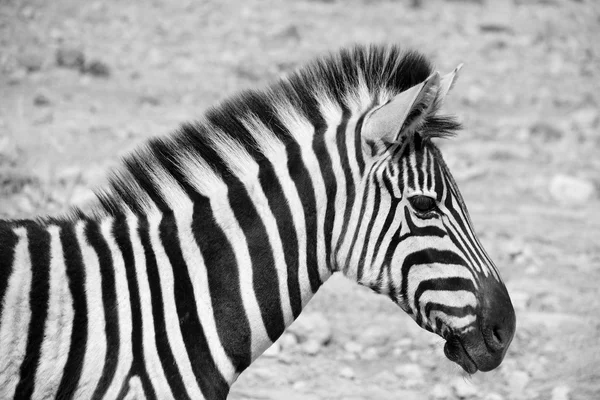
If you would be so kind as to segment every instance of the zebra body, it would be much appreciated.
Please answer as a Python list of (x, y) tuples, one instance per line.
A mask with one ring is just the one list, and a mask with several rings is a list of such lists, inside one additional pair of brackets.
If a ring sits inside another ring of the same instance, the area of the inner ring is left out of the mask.
[(422, 56), (392, 47), (356, 47), (315, 63), (262, 92), (250, 91), (209, 111), (202, 120), (166, 138), (154, 140), (126, 160), (90, 210), (76, 210), (66, 217), (0, 223), (0, 398), (151, 399), (224, 399), (238, 375), (282, 334), (326, 279), (336, 270), (395, 301), (421, 325), (447, 339), (446, 355), (470, 372), (492, 369), (500, 363), (514, 332), (514, 311), (496, 269), (475, 237), (461, 196), (431, 138), (446, 135), (459, 127), (450, 119), (436, 114), (457, 73), (440, 78)]

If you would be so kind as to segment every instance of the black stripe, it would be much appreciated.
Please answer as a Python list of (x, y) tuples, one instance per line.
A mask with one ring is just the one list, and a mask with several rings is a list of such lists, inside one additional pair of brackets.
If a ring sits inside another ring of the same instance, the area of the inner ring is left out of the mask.
[(24, 399), (30, 399), (33, 393), (37, 368), (39, 363), (44, 335), (44, 330), (48, 312), (50, 267), (50, 243), (51, 237), (46, 228), (34, 223), (26, 223), (28, 242), (28, 249), (31, 260), (32, 277), (29, 300), (31, 312), (25, 356), (21, 365), (19, 382), (16, 388), (17, 397)]
[(154, 326), (155, 343), (160, 361), (167, 381), (175, 398), (180, 399), (190, 399), (184, 384), (178, 367), (169, 343), (165, 322), (165, 316), (163, 304), (163, 297), (155, 254), (151, 242), (149, 232), (149, 223), (145, 216), (139, 215), (138, 232), (144, 251), (146, 262), (146, 268), (151, 297), (152, 311)]
[(276, 267), (265, 226), (243, 184), (237, 178), (232, 177), (226, 180), (229, 187), (228, 195), (231, 208), (245, 236), (253, 270), (253, 287), (267, 333), (271, 341), (275, 342), (285, 329), (284, 317), (281, 307), (281, 301)]
[(128, 221), (124, 216), (117, 216), (114, 220), (112, 228), (112, 233), (123, 258), (129, 293), (129, 298), (131, 309), (132, 327), (131, 338), (133, 359), (130, 371), (123, 385), (128, 385), (128, 380), (132, 377), (138, 375), (146, 397), (151, 400), (156, 400), (156, 394), (149, 377), (145, 365), (143, 342), (143, 322), (139, 289), (135, 268), (135, 261), (130, 235)]
[(294, 182), (301, 201), (304, 214), (307, 241), (306, 245), (307, 265), (308, 276), (312, 292), (315, 293), (322, 283), (320, 277), (318, 269), (317, 248), (317, 215), (315, 191), (308, 171), (302, 160), (300, 146), (295, 142), (290, 142), (287, 147), (288, 157), (288, 168), (290, 176)]
[(458, 307), (449, 306), (445, 304), (435, 303), (428, 303), (425, 307), (425, 314), (428, 319), (433, 311), (440, 311), (450, 316), (461, 318), (470, 315), (476, 315), (476, 310), (472, 306)]
[[(332, 258), (332, 239), (333, 227), (335, 219), (335, 204), (337, 189), (337, 182), (333, 171), (331, 158), (326, 148), (325, 139), (326, 126), (322, 126), (319, 131), (316, 131), (313, 138), (313, 150), (317, 158), (325, 186), (327, 203), (326, 207), (324, 223), (324, 234), (326, 257), (329, 269), (333, 268), (331, 262), (336, 262)], [(350, 114), (348, 110), (344, 108), (341, 121), (337, 128), (336, 135), (344, 134)]]
[(459, 277), (451, 277), (449, 278), (438, 278), (426, 280), (419, 283), (414, 295), (414, 305), (416, 309), (419, 306), (420, 299), (424, 292), (432, 290), (437, 291), (443, 290), (444, 291), (469, 291), (476, 294), (476, 288), (471, 280)]
[[(379, 217), (379, 211), (381, 199), (381, 190), (379, 185), (380, 184), (376, 183), (373, 185), (374, 189), (374, 198), (373, 211), (370, 220), (368, 224), (364, 242), (358, 262), (359, 263), (358, 268), (357, 277), (359, 282), (360, 282), (364, 268), (366, 267), (368, 268), (372, 266), (371, 264), (367, 264), (366, 255), (369, 245), (372, 241), (373, 229), (375, 222)], [(374, 178), (377, 179), (376, 175)], [(370, 185), (369, 183), (367, 190)]]
[[(224, 129), (254, 160), (259, 168), (259, 181), (277, 225), (279, 237), (282, 242), (287, 273), (287, 284), (291, 307), (294, 318), (298, 316), (302, 308), (300, 288), (298, 280), (298, 268), (299, 256), (297, 234), (293, 222), (293, 217), (282, 187), (272, 164), (265, 155), (261, 152), (253, 134), (249, 131), (241, 120), (235, 117), (237, 115), (234, 110), (229, 110), (226, 106), (222, 113), (218, 113), (214, 110), (210, 113), (209, 120), (216, 124), (220, 122)], [(263, 122), (269, 118), (269, 124), (273, 123), (270, 119), (273, 107), (256, 96), (252, 96), (252, 101), (247, 104), (252, 110), (253, 114)], [(286, 135), (278, 134), (275, 140), (282, 144), (281, 139), (289, 140)], [(274, 265), (274, 258), (264, 259), (261, 264)], [(232, 112), (227, 118), (219, 118), (229, 111)], [(278, 338), (277, 331), (282, 327), (273, 327)], [(265, 271), (268, 275), (277, 271)], [(259, 216), (255, 215), (256, 220), (259, 221)], [(267, 257), (272, 253), (268, 252)]]
[(86, 276), (85, 269), (80, 247), (75, 232), (73, 223), (61, 223), (60, 239), (63, 251), (67, 277), (72, 298), (72, 305), (74, 309), (70, 348), (60, 384), (57, 392), (56, 397), (62, 399), (72, 399), (80, 379), (83, 367), (87, 344), (88, 328), (88, 311), (85, 287)]
[[(408, 228), (406, 234), (402, 235), (401, 240), (403, 240), (408, 237), (431, 236), (444, 238), (447, 234), (445, 231), (435, 226), (426, 226), (420, 227), (415, 224), (412, 219), (412, 216), (407, 206), (404, 209), (405, 220), (407, 221)], [(440, 218), (437, 216), (433, 216), (426, 219)]]
[(259, 173), (259, 180), (264, 193), (277, 225), (280, 238), (283, 247), (284, 257), (287, 269), (287, 282), (288, 290), (292, 312), (294, 319), (298, 317), (302, 309), (301, 294), (298, 278), (299, 260), (298, 237), (294, 226), (292, 214), (280, 183), (276, 176), (271, 164), (263, 161)]
[[(155, 154), (157, 158), (168, 172), (176, 179), (193, 203), (192, 233), (203, 257), (206, 268), (207, 278), (216, 326), (220, 341), (226, 353), (238, 372), (242, 372), (251, 363), (251, 333), (247, 316), (244, 309), (239, 282), (239, 270), (233, 249), (223, 231), (215, 221), (209, 199), (194, 190), (185, 177), (176, 162), (170, 149), (163, 148)], [(211, 165), (221, 161), (208, 144), (205, 136), (200, 136), (189, 126), (183, 126), (182, 131), (182, 136), (178, 139), (185, 148), (196, 153), (198, 157), (211, 159)], [(216, 378), (214, 380), (225, 394), (228, 390), (227, 385), (220, 372), (215, 369)]]
[(99, 222), (88, 221), (85, 231), (85, 235), (89, 245), (93, 247), (98, 256), (101, 277), (102, 299), (104, 308), (105, 322), (105, 332), (107, 345), (102, 374), (97, 386), (93, 394), (92, 399), (97, 400), (102, 399), (106, 393), (114, 377), (116, 371), (120, 349), (118, 307), (116, 297), (115, 274), (112, 256), (108, 245), (100, 230)]
[(159, 232), (161, 241), (172, 268), (174, 284), (173, 293), (178, 314), (181, 333), (196, 381), (201, 389), (205, 398), (210, 399), (226, 398), (229, 388), (212, 357), (205, 334), (197, 313), (195, 297), (188, 267), (182, 253), (176, 221), (174, 215), (170, 212), (164, 214), (159, 225)]
[(365, 164), (363, 151), (362, 144), (363, 146), (362, 130), (362, 126), (364, 119), (367, 114), (371, 109), (370, 107), (369, 110), (361, 115), (358, 119), (355, 128), (354, 132), (355, 144), (355, 156), (358, 166), (360, 175), (362, 176), (364, 172), (365, 168)]
[(349, 224), (355, 199), (355, 189), (349, 161), (349, 156), (346, 141), (347, 132), (338, 130), (336, 137), (336, 144), (340, 160), (341, 168), (344, 173), (344, 177), (346, 184), (346, 199), (341, 234), (338, 243), (336, 244), (335, 253), (337, 254), (345, 239), (348, 232), (348, 224)]
[(251, 363), (251, 333), (248, 319), (243, 304), (239, 282), (239, 270), (233, 249), (227, 238), (215, 220), (208, 199), (198, 195), (195, 200), (192, 227), (195, 240), (198, 245), (205, 260), (207, 276), (215, 321), (220, 340), (226, 353), (232, 361), (238, 372), (243, 372)]
[(9, 223), (4, 221), (0, 221), (0, 301), (0, 323), (3, 310), (4, 298), (8, 285), (9, 280), (13, 270), (15, 248), (18, 242), (18, 236), (13, 231)]
[(426, 248), (412, 253), (405, 257), (402, 265), (401, 272), (402, 281), (400, 294), (403, 299), (407, 299), (407, 294), (408, 276), (413, 265), (431, 264), (434, 263), (462, 265), (466, 267), (465, 261), (460, 256), (453, 252), (446, 250), (440, 250), (433, 248)]

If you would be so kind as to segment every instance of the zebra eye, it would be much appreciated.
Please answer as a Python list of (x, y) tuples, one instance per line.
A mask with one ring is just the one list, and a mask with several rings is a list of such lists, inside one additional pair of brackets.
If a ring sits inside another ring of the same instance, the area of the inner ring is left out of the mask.
[(424, 213), (430, 212), (436, 208), (436, 200), (431, 197), (423, 195), (417, 195), (410, 198), (409, 197), (409, 201), (414, 209), (419, 212)]

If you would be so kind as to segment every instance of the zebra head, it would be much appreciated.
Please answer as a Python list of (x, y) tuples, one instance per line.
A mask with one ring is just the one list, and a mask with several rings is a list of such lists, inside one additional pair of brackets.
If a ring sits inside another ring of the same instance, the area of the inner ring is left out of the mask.
[(455, 182), (432, 138), (446, 136), (460, 126), (452, 118), (435, 115), (453, 83), (459, 68), (441, 79), (437, 72), (420, 84), (383, 101), (364, 115), (361, 134), (367, 166), (362, 181), (362, 211), (356, 222), (356, 239), (353, 246), (346, 246), (345, 272), (360, 283), (388, 296), (413, 318), (420, 326), (446, 339), (445, 354), (469, 373), (491, 370), (500, 364), (514, 335), (515, 315), (507, 290), (495, 266), (476, 237), (468, 212)]

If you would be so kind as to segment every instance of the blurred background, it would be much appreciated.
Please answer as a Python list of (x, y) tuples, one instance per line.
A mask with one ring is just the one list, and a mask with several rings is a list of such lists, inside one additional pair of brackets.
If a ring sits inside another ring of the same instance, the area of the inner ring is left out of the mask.
[(242, 375), (232, 391), (230, 399), (600, 399), (600, 9), (597, 0), (445, 0), (340, 0), (152, 1), (0, 0), (0, 218), (13, 218), (56, 213), (91, 199), (91, 188), (101, 184), (119, 158), (151, 136), (167, 134), (183, 122), (199, 117), (207, 107), (243, 88), (259, 87), (318, 55), (352, 43), (391, 42), (419, 50), (431, 57), (443, 75), (460, 63), (466, 64), (448, 102), (448, 108), (459, 116), (466, 128), (458, 137), (440, 144), (465, 198), (481, 240), (501, 270), (517, 310), (518, 333), (500, 369), (468, 377), (443, 356), (442, 340), (422, 330), (391, 302), (336, 276), (326, 283), (290, 331)]

